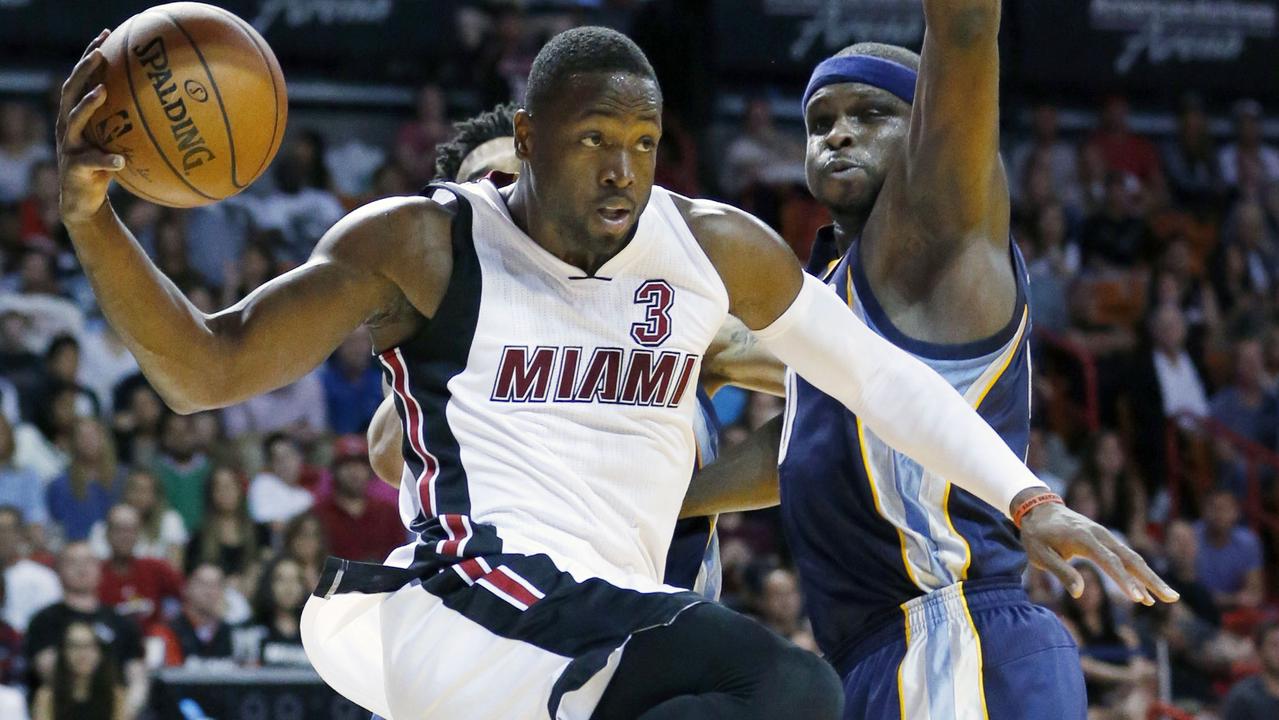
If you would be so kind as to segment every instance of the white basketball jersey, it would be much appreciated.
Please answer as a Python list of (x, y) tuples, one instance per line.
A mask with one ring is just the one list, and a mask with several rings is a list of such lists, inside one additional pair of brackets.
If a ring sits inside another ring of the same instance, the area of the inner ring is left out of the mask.
[(487, 181), (449, 186), (470, 209), (454, 223), (454, 270), (447, 296), (417, 346), (411, 341), (382, 355), (405, 422), (406, 466), (399, 505), (406, 524), (442, 554), (464, 556), (493, 552), (546, 555), (579, 580), (597, 576), (617, 586), (649, 591), (661, 588), (666, 554), (695, 460), (694, 420), (700, 359), (727, 314), (728, 298), (723, 283), (665, 190), (656, 186), (631, 241), (592, 276), (550, 254), (517, 227), (496, 187)]

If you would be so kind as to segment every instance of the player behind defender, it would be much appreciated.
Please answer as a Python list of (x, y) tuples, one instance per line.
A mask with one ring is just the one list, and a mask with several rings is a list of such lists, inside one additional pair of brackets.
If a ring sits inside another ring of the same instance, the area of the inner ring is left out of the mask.
[[(1077, 551), (1098, 561), (1135, 601), (1152, 602), (1143, 585), (1167, 602), (1177, 595), (1151, 575), (1143, 560), (1104, 530), (1064, 509), (1045, 487), (1027, 490), (1007, 505), (992, 507), (886, 445), (875, 429), (803, 378), (792, 376), (784, 431), (778, 423), (756, 435), (741, 450), (758, 460), (752, 469), (730, 452), (730, 472), (704, 472), (693, 487), (748, 500), (726, 506), (692, 497), (691, 509), (748, 507), (777, 482), (780, 433), (780, 506), (816, 639), (845, 682), (845, 718), (1084, 718), (1087, 712), (1079, 656), (1072, 640), (1052, 613), (1029, 602), (1019, 583), (1028, 559), (1055, 573), (1076, 597), (1083, 580), (1046, 542), (1068, 524), (1088, 527)], [(1029, 319), (1025, 268), (1010, 236), (1008, 188), (998, 152), (998, 29), (1001, 4), (994, 0), (926, 0), (923, 58), (906, 49), (878, 44), (856, 44), (817, 66), (804, 96), (808, 187), (836, 221), (819, 232), (810, 266), (872, 329), (941, 373), (1020, 456), (1027, 450), (1030, 414)], [(1022, 517), (1020, 537), (1007, 515), (1045, 501)]]
[[(697, 451), (695, 471), (715, 460), (718, 454), (721, 426), (710, 397), (727, 383), (780, 395), (784, 391), (780, 373), (772, 371), (777, 362), (769, 355), (741, 342), (744, 326), (730, 317), (703, 356), (698, 384), (697, 411), (693, 426)], [(518, 106), (508, 103), (454, 124), (453, 138), (437, 147), (436, 180), (466, 182), (488, 177), (501, 187), (520, 172), (514, 144), (514, 115)], [(666, 584), (691, 590), (711, 600), (719, 600), (722, 574), (714, 516), (683, 518), (677, 522), (667, 555), (663, 579)], [(393, 398), (388, 395), (376, 412), (367, 431), (370, 460), (380, 479), (398, 488), (404, 468), (402, 445), (403, 434)]]
[(366, 321), (397, 397), (414, 487), (401, 494), (401, 513), (418, 538), (382, 566), (331, 560), (301, 619), (307, 654), (326, 681), (352, 700), (392, 720), (467, 716), (513, 718), (830, 718), (838, 715), (843, 695), (830, 668), (745, 617), (659, 582), (664, 556), (693, 464), (691, 376), (727, 313), (735, 314), (782, 361), (845, 403), (894, 444), (997, 507), (1039, 483), (943, 379), (869, 331), (821, 282), (805, 276), (782, 239), (750, 215), (716, 203), (689, 200), (652, 186), (662, 101), (651, 66), (633, 43), (609, 29), (579, 28), (557, 35), (539, 52), (529, 76), (527, 105), (514, 120), (521, 177), (500, 191), (491, 183), (446, 186), (453, 199), (391, 198), (357, 209), (328, 231), (306, 264), (264, 284), (232, 308), (211, 315), (200, 312), (156, 268), (112, 210), (106, 191), (119, 160), (88, 145), (83, 129), (105, 93), (88, 82), (103, 59), (94, 42), (65, 84), (57, 123), (62, 216), (102, 309), (167, 403), (182, 412), (225, 406), (291, 382), (316, 366)]

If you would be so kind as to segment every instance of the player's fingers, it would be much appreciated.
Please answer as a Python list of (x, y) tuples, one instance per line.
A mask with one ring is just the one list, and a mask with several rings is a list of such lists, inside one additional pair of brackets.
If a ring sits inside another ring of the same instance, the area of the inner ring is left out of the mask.
[(86, 48), (81, 57), (82, 59), (95, 49), (101, 46), (101, 45), (110, 34), (110, 29), (103, 29), (89, 44)]
[(74, 149), (82, 140), (83, 131), (95, 111), (102, 106), (106, 99), (106, 90), (104, 86), (99, 84), (79, 101), (68, 115), (64, 138), (64, 145)]
[(102, 171), (115, 172), (124, 168), (126, 163), (125, 159), (122, 155), (106, 152), (90, 147), (74, 154), (67, 161), (68, 172), (79, 173), (90, 173)]
[(1032, 562), (1041, 568), (1049, 572), (1057, 578), (1072, 597), (1078, 599), (1082, 594), (1084, 587), (1084, 579), (1080, 573), (1054, 550), (1050, 548), (1043, 548), (1030, 553)]
[(1180, 595), (1152, 570), (1142, 556), (1131, 548), (1111, 537), (1112, 549), (1121, 559), (1131, 575), (1137, 579), (1145, 588), (1152, 592), (1161, 602), (1175, 602), (1179, 599)]
[(94, 48), (78, 62), (62, 86), (60, 102), (60, 115), (67, 113), (73, 105), (80, 100), (93, 73), (104, 61), (104, 57), (100, 49)]
[(1090, 534), (1083, 539), (1083, 554), (1094, 562), (1121, 587), (1134, 602), (1144, 602), (1146, 598), (1145, 594), (1138, 584), (1128, 573), (1119, 557), (1107, 547), (1101, 538), (1094, 534)]

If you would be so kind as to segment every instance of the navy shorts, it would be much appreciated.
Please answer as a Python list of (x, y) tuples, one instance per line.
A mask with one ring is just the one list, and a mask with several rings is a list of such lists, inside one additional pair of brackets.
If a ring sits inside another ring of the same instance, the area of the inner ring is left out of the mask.
[(1010, 582), (960, 582), (903, 604), (901, 619), (872, 632), (835, 663), (845, 687), (845, 720), (1086, 720), (1087, 702), (1078, 650), (1074, 641), (1052, 612), (1031, 603), (1019, 585)]

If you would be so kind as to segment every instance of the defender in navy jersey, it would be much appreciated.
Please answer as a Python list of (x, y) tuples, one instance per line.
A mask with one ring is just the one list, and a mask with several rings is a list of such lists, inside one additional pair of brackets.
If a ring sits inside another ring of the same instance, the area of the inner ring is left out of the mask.
[[(1082, 580), (1060, 555), (1086, 554), (1098, 560), (1138, 601), (1153, 602), (1145, 586), (1165, 601), (1176, 597), (1134, 553), (1096, 526), (1070, 543), (1054, 537), (1064, 525), (1092, 525), (1059, 504), (1044, 504), (1025, 515), (1020, 539), (1008, 516), (1046, 490), (1031, 488), (1003, 506), (983, 501), (893, 449), (857, 415), (791, 371), (783, 427), (766, 428), (738, 451), (777, 460), (782, 514), (817, 642), (845, 681), (846, 719), (949, 720), (953, 718), (1084, 718), (1086, 706), (1077, 650), (1053, 614), (1029, 603), (1019, 584), (1028, 557), (1057, 574), (1075, 595)], [(998, 29), (1001, 4), (996, 0), (959, 3), (926, 0), (923, 58), (893, 45), (855, 44), (817, 67), (802, 100), (808, 138), (806, 169), (810, 190), (831, 212), (836, 224), (819, 232), (808, 271), (820, 277), (869, 327), (945, 377), (1019, 457), (1026, 451), (1030, 417), (1029, 312), (1026, 301), (1026, 273), (1009, 232), (1008, 190), (998, 155)], [(730, 452), (737, 479), (709, 470), (696, 482), (729, 493), (733, 483), (753, 483)], [(701, 497), (685, 509), (730, 509)]]
[[(503, 189), (487, 181), (437, 186), (427, 196), (381, 200), (352, 212), (326, 233), (306, 264), (261, 286), (237, 305), (212, 315), (199, 311), (155, 267), (111, 208), (106, 187), (125, 159), (89, 145), (83, 130), (106, 96), (91, 80), (104, 59), (95, 39), (64, 85), (57, 127), (62, 218), (105, 315), (167, 403), (184, 413), (224, 406), (294, 381), (311, 370), (362, 324), (368, 325), (405, 429), (399, 513), (416, 538), (379, 566), (331, 559), (303, 612), (300, 631), (309, 658), (326, 681), (347, 697), (391, 720), (473, 717), (506, 718), (834, 718), (844, 700), (832, 670), (740, 614), (661, 582), (665, 558), (696, 455), (692, 429), (696, 402), (691, 378), (729, 312), (754, 332), (763, 347), (859, 415), (864, 424), (931, 469), (999, 508), (1041, 484), (942, 378), (869, 330), (819, 281), (805, 275), (778, 235), (742, 211), (653, 186), (662, 104), (653, 68), (634, 43), (607, 28), (575, 28), (553, 38), (536, 56), (514, 130), (521, 177)], [(1078, 524), (1061, 535), (1067, 542), (1086, 542)]]

